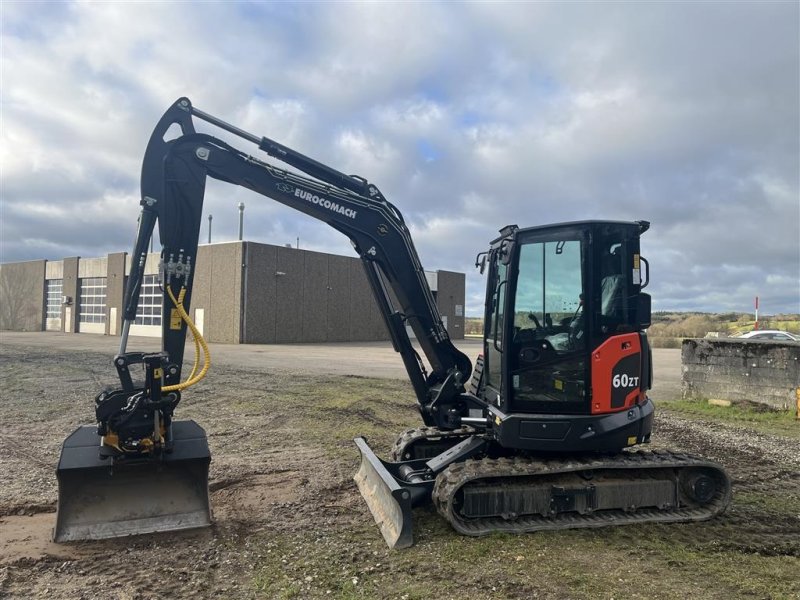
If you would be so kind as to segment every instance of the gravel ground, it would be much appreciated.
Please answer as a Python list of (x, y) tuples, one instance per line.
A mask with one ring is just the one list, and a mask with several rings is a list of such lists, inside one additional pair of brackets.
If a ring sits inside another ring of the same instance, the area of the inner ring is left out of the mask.
[(273, 367), (269, 361), (241, 368), (223, 358), (206, 381), (186, 394), (179, 417), (196, 419), (207, 431), (212, 452), (211, 493), (216, 524), (204, 531), (143, 536), (112, 541), (56, 545), (49, 541), (57, 496), (54, 468), (62, 440), (79, 424), (93, 422), (92, 399), (113, 377), (108, 353), (27, 345), (4, 339), (0, 351), (0, 598), (154, 598), (158, 597), (237, 598), (543, 598), (683, 598), (792, 597), (800, 594), (800, 438), (759, 433), (749, 428), (661, 411), (657, 414), (653, 446), (695, 453), (723, 463), (734, 481), (735, 502), (723, 516), (706, 523), (677, 526), (650, 525), (517, 536), (459, 537), (430, 509), (416, 510), (415, 547), (397, 553), (387, 550), (351, 479), (358, 462), (351, 438), (364, 432), (379, 453), (385, 456), (397, 431), (419, 424), (405, 380), (366, 378)]

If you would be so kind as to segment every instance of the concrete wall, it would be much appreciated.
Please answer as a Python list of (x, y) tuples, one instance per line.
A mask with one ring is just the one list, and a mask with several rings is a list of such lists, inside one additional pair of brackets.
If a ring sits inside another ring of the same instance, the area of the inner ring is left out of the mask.
[(243, 244), (238, 242), (198, 246), (197, 256), (190, 310), (196, 315), (197, 308), (203, 311), (203, 335), (207, 341), (222, 343), (240, 343), (242, 282)]
[(242, 341), (246, 343), (281, 343), (371, 341), (389, 339), (359, 259), (248, 242), (245, 248), (245, 270), (243, 294), (244, 315)]
[[(293, 343), (302, 341), (303, 295), (304, 290), (303, 279), (304, 252), (299, 252), (290, 248), (277, 247), (276, 251), (277, 255), (276, 264), (276, 303), (274, 310), (276, 321), (276, 343)], [(270, 307), (261, 305), (258, 309), (270, 311)]]
[[(352, 258), (349, 267), (349, 284), (350, 296), (349, 300), (350, 318), (350, 336), (352, 341), (377, 341), (390, 339), (389, 333), (382, 316), (362, 263), (360, 259)], [(397, 303), (393, 297), (392, 302)]]
[(99, 277), (107, 277), (108, 265), (108, 257), (101, 257), (97, 258), (79, 258), (78, 275), (79, 278)]
[[(232, 242), (198, 246), (190, 313), (201, 326), (207, 341), (223, 343), (285, 343), (371, 341), (388, 340), (389, 336), (360, 259), (250, 242)], [(0, 307), (8, 314), (2, 327), (42, 331), (45, 326), (45, 279), (63, 279), (63, 295), (72, 298), (72, 304), (61, 306), (60, 331), (78, 332), (80, 279), (86, 277), (106, 277), (106, 324), (84, 324), (83, 330), (119, 336), (121, 331), (125, 281), (133, 259), (121, 251), (104, 257), (85, 259), (74, 257), (58, 261), (39, 261), (1, 265), (0, 272), (5, 283), (0, 293)], [(463, 307), (465, 292), (465, 275), (460, 273), (439, 271), (426, 273), (451, 336), (456, 339), (463, 339), (464, 327)], [(158, 274), (159, 253), (150, 253), (145, 264), (145, 275)], [(132, 335), (160, 335), (160, 326), (132, 326)], [(24, 297), (27, 308), (16, 309)]]
[(45, 276), (47, 280), (54, 279), (62, 279), (64, 266), (63, 261), (57, 260), (59, 261), (46, 261), (46, 271)]
[(800, 386), (800, 344), (789, 343), (767, 340), (742, 340), (722, 338), (711, 339), (685, 339), (682, 346), (682, 386), (684, 398), (721, 399), (735, 401), (745, 400), (765, 404), (777, 409), (786, 409), (794, 407), (796, 402), (796, 391)]
[(79, 292), (79, 257), (72, 257), (63, 259), (63, 295), (69, 297), (71, 300), (70, 304), (62, 306), (62, 321), (63, 331), (72, 333), (77, 332), (78, 318)]
[(245, 248), (245, 268), (243, 296), (244, 311), (242, 343), (274, 343), (276, 338), (276, 322), (273, 310), (277, 302), (277, 247), (273, 246), (248, 242)]
[(39, 331), (43, 330), (45, 310), (45, 277), (46, 261), (41, 260), (18, 263), (11, 263), (0, 266), (0, 329), (18, 331)]
[(465, 322), (464, 318), (465, 286), (465, 274), (461, 273), (438, 270), (437, 275), (437, 305), (444, 321), (446, 319), (448, 333), (452, 339), (464, 339)]
[[(351, 257), (328, 255), (326, 311), (327, 309), (326, 334), (327, 342), (343, 342), (351, 340), (351, 325), (353, 316), (351, 312), (351, 265), (354, 261)], [(366, 280), (359, 261), (357, 261), (360, 269), (355, 276)], [(373, 306), (373, 312), (377, 313), (377, 308)]]
[(125, 267), (127, 254), (124, 252), (109, 254), (107, 260), (107, 273), (99, 276), (107, 276), (106, 305), (106, 323), (105, 333), (108, 335), (120, 335), (123, 316), (123, 311), (124, 291), (126, 275)]
[[(144, 275), (151, 275), (158, 274), (159, 270), (160, 254), (156, 252), (148, 253), (145, 263)], [(132, 263), (132, 259), (131, 255), (126, 253), (124, 272), (127, 275), (130, 271)]]

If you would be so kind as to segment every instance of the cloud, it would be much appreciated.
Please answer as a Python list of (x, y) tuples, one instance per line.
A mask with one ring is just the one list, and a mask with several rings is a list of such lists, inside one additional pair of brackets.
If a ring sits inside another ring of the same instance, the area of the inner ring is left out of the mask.
[[(655, 309), (747, 310), (757, 293), (769, 312), (800, 312), (800, 57), (800, 10), (796, 3), (501, 4), (263, 3), (147, 3), (4, 3), (2, 15), (2, 261), (99, 255), (128, 248), (138, 211), (138, 178), (147, 137), (163, 111), (179, 96), (189, 96), (196, 106), (259, 136), (266, 135), (337, 169), (369, 178), (405, 214), (425, 267), (466, 271), (468, 278), (468, 315), (482, 312), (484, 281), (472, 268), (473, 258), (506, 223), (524, 226), (592, 218), (652, 221), (642, 245), (651, 265)], [(305, 248), (353, 255), (348, 241), (329, 228), (276, 203), (214, 181), (208, 187), (203, 216), (213, 213), (215, 241), (236, 238), (239, 200), (246, 202), (245, 237), (276, 244), (300, 242)], [(246, 141), (214, 132), (250, 154), (258, 151)]]

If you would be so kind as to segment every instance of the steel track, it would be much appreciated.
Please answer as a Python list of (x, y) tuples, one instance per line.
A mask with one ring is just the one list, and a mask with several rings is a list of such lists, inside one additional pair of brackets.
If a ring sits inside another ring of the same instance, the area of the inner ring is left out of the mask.
[[(723, 512), (731, 500), (731, 480), (720, 465), (691, 455), (662, 451), (627, 451), (616, 455), (550, 459), (519, 457), (471, 460), (451, 465), (437, 477), (432, 496), (437, 509), (457, 531), (465, 535), (478, 536), (496, 532), (511, 532), (516, 533), (573, 528), (597, 527), (638, 523), (669, 523), (699, 521), (709, 519)], [(717, 486), (714, 497), (703, 505), (683, 500), (663, 510), (655, 508), (602, 510), (580, 514), (574, 512), (559, 512), (548, 517), (536, 514), (507, 518), (494, 516), (485, 518), (464, 518), (458, 511), (458, 492), (467, 485), (479, 483), (483, 486), (501, 485), (534, 479), (539, 476), (552, 476), (562, 474), (579, 474), (590, 479), (614, 472), (618, 478), (620, 472), (630, 471), (631, 476), (658, 476), (674, 478), (677, 484), (680, 474), (690, 469), (701, 469), (711, 474)]]
[(397, 462), (427, 457), (417, 456), (413, 450), (413, 446), (418, 443), (423, 442), (435, 443), (441, 440), (443, 446), (441, 452), (454, 445), (473, 434), (476, 430), (465, 426), (455, 430), (443, 430), (436, 427), (425, 427), (410, 429), (402, 433), (395, 442), (391, 451), (391, 460)]

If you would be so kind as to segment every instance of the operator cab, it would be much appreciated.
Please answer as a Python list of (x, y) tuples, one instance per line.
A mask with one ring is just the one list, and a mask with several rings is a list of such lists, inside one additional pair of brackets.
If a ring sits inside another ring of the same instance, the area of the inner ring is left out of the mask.
[(484, 345), (484, 375), (480, 396), (503, 415), (595, 415), (620, 411), (645, 401), (650, 382), (649, 348), (643, 331), (650, 323), (650, 296), (641, 290), (647, 285), (647, 263), (640, 256), (639, 237), (650, 225), (645, 222), (585, 221), (530, 228), (505, 227), (492, 243), (487, 257), (488, 269)]

